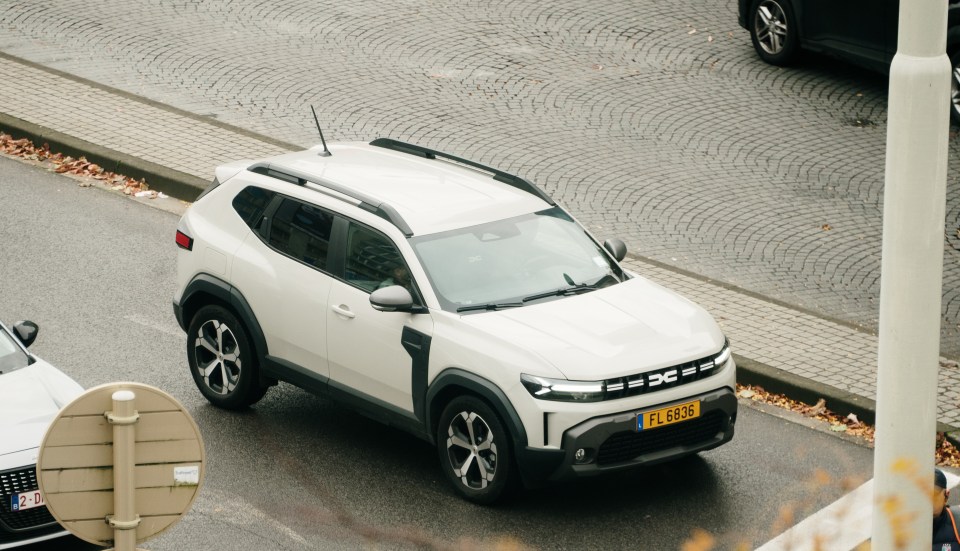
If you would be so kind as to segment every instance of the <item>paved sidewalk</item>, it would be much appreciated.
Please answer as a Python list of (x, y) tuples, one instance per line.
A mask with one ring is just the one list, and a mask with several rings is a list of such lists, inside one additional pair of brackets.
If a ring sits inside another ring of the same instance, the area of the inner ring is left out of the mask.
[[(286, 152), (295, 146), (236, 128), (0, 54), (0, 73), (5, 79), (0, 91), (0, 131), (50, 144), (52, 149), (84, 155), (106, 168), (146, 179), (152, 188), (184, 197), (194, 194), (211, 178), (216, 165), (242, 157), (254, 158)], [(828, 408), (842, 414), (852, 412), (872, 422), (876, 387), (877, 338), (846, 324), (828, 320), (731, 287), (645, 259), (633, 257), (626, 263), (631, 269), (677, 291), (711, 311), (730, 339), (740, 366), (740, 382), (757, 384), (808, 402), (824, 397)], [(960, 369), (940, 367), (939, 418), (948, 430), (960, 430)]]

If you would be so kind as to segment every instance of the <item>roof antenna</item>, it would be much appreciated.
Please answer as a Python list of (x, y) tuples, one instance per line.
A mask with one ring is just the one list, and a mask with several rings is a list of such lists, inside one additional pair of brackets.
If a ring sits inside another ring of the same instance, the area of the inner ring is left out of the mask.
[(318, 155), (326, 157), (332, 156), (332, 154), (327, 147), (322, 132), (317, 116), (316, 112), (312, 104), (311, 107), (317, 128), (320, 135), (321, 140), (324, 150)]

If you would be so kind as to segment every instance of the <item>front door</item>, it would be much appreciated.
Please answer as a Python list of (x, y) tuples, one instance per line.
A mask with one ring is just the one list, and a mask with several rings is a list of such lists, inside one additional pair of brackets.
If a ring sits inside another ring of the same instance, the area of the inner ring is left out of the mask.
[(416, 297), (416, 286), (409, 276), (409, 271), (398, 249), (387, 236), (371, 228), (351, 221), (347, 232), (343, 279), (333, 282), (328, 299), (327, 336), (331, 386), (343, 386), (348, 391), (367, 399), (371, 398), (406, 413), (413, 413), (412, 389), (413, 365), (411, 356), (403, 347), (400, 339), (406, 326), (428, 336), (433, 330), (429, 314), (414, 314), (399, 312), (381, 312), (373, 309), (369, 301), (370, 293), (381, 287), (396, 285), (404, 286)]
[(891, 48), (895, 51), (896, 45), (897, 0), (807, 0), (798, 6), (803, 11), (798, 15), (802, 21), (802, 36), (816, 48), (831, 52), (841, 57), (855, 59), (873, 66), (877, 69), (883, 69), (892, 55)]

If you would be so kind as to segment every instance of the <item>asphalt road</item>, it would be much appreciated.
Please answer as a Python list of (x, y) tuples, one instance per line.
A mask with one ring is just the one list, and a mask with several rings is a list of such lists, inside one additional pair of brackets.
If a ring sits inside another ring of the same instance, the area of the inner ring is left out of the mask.
[[(478, 507), (456, 498), (440, 473), (434, 450), (425, 443), (364, 418), (336, 404), (284, 384), (271, 390), (255, 408), (243, 413), (225, 412), (206, 404), (187, 373), (184, 338), (172, 315), (175, 263), (174, 234), (178, 217), (102, 190), (78, 187), (77, 181), (0, 156), (0, 317), (6, 322), (32, 318), (42, 328), (32, 350), (88, 387), (128, 379), (160, 387), (180, 400), (199, 423), (209, 459), (206, 482), (191, 512), (173, 528), (142, 546), (153, 551), (458, 548), (488, 548), (497, 543), (518, 543), (537, 549), (675, 549), (699, 527), (717, 536), (722, 549), (743, 541), (756, 547), (787, 526), (778, 523), (783, 507), (802, 517), (845, 494), (844, 479), (863, 481), (871, 476), (873, 452), (865, 447), (758, 410), (742, 406), (735, 439), (727, 446), (684, 460), (623, 475), (568, 484), (522, 493), (514, 502), (497, 507)], [(33, 547), (32, 551), (92, 549), (87, 544), (71, 539)]]

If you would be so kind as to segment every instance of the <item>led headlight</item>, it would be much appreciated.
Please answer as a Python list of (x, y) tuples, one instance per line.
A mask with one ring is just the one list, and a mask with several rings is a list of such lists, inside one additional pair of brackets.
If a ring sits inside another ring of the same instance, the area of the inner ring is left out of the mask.
[(576, 402), (591, 402), (602, 401), (604, 397), (604, 381), (574, 381), (553, 379), (525, 374), (521, 374), (521, 382), (530, 393), (536, 398), (546, 400)]
[(714, 360), (714, 364), (718, 367), (723, 367), (729, 359), (731, 354), (731, 351), (728, 340), (727, 342), (726, 340), (724, 346), (720, 352)]

